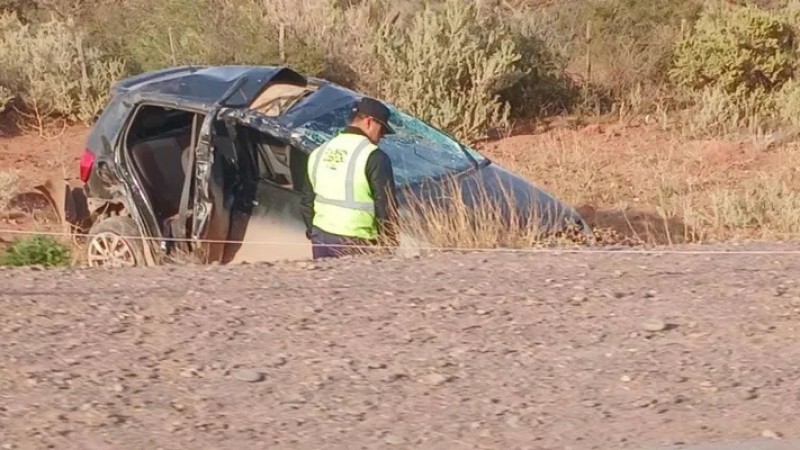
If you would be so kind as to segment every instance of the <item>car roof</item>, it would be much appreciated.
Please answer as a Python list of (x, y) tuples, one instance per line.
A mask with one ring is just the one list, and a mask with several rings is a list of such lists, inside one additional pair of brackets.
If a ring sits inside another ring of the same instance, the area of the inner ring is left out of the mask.
[(285, 66), (226, 65), (221, 66), (180, 66), (146, 72), (120, 80), (112, 88), (113, 94), (136, 93), (148, 97), (163, 96), (199, 105), (209, 105), (215, 103), (241, 76), (247, 76), (248, 80), (227, 102), (229, 106), (243, 106), (257, 96), (268, 82), (279, 79), (282, 81), (303, 84), (310, 82), (307, 77)]

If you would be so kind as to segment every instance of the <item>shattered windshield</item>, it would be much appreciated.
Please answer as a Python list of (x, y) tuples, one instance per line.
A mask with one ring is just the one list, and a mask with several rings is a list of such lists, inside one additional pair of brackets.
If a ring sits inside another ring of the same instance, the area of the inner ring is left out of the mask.
[[(392, 161), (396, 183), (402, 185), (419, 182), (429, 178), (433, 178), (466, 170), (475, 165), (466, 152), (479, 163), (486, 159), (476, 151), (467, 147), (430, 125), (388, 104), (391, 111), (390, 124), (396, 134), (385, 136), (379, 144), (380, 149), (387, 153)], [(294, 107), (281, 121), (293, 128), (293, 133), (299, 133), (316, 145), (321, 145), (347, 126), (355, 99), (341, 91), (325, 94), (326, 87)], [(318, 95), (324, 97), (315, 99)]]

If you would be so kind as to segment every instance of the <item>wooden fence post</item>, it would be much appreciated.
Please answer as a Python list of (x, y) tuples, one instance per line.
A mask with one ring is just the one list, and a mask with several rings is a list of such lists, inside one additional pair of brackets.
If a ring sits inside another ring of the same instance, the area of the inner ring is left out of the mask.
[(78, 58), (81, 70), (81, 92), (84, 100), (87, 96), (89, 83), (89, 79), (87, 65), (85, 58), (84, 50), (82, 41), (82, 37), (79, 33), (76, 38), (76, 49), (78, 54)]
[(175, 49), (173, 36), (172, 31), (172, 27), (168, 27), (168, 35), (170, 50), (172, 62), (173, 65), (177, 65), (176, 51)]
[(281, 64), (286, 64), (285, 41), (285, 24), (281, 23), (279, 26), (279, 48)]
[(587, 82), (590, 83), (591, 81), (592, 69), (591, 48), (592, 37), (591, 20), (587, 20), (585, 32), (586, 50), (585, 60), (586, 68), (586, 72)]

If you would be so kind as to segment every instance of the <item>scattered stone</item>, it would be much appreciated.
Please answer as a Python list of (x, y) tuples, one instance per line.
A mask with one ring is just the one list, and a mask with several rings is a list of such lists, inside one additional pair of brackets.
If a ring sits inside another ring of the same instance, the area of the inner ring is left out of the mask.
[(123, 385), (118, 383), (112, 387), (112, 388), (114, 392), (120, 393), (124, 391), (125, 389)]
[(270, 366), (274, 368), (282, 367), (283, 366), (288, 362), (286, 357), (283, 355), (276, 355), (272, 361), (270, 361)]
[(264, 379), (264, 374), (256, 370), (250, 369), (240, 369), (232, 372), (232, 377), (237, 380), (250, 383), (259, 382)]
[(650, 290), (645, 293), (644, 297), (648, 299), (656, 297), (657, 293), (655, 290)]
[(644, 322), (641, 327), (644, 331), (654, 333), (663, 331), (667, 329), (668, 325), (667, 323), (660, 319), (651, 319)]
[(440, 374), (436, 373), (432, 373), (421, 377), (417, 380), (419, 383), (434, 386), (439, 386), (445, 384), (450, 380), (448, 378)]
[(190, 369), (185, 369), (180, 372), (180, 376), (184, 378), (193, 378), (198, 376), (198, 372), (194, 369), (188, 368)]
[(762, 437), (770, 439), (779, 439), (783, 436), (780, 433), (772, 430), (767, 429), (762, 432)]
[(751, 400), (758, 398), (758, 393), (756, 388), (752, 387), (742, 390), (741, 397), (744, 401)]
[(386, 382), (392, 382), (397, 381), (408, 378), (407, 374), (403, 372), (394, 372), (389, 374), (384, 378), (385, 383)]
[(171, 407), (177, 411), (181, 412), (185, 410), (185, 406), (183, 404), (175, 402), (171, 402)]
[(684, 376), (676, 374), (669, 374), (666, 379), (670, 382), (678, 384), (688, 381), (688, 378)]
[(520, 417), (516, 415), (509, 415), (505, 420), (506, 425), (512, 428), (518, 428), (520, 425)]
[(477, 315), (485, 315), (489, 314), (489, 311), (481, 309), (478, 309), (476, 312)]
[(572, 297), (571, 301), (573, 305), (579, 305), (584, 303), (588, 301), (588, 297), (585, 295), (580, 294), (573, 297)]
[(315, 270), (319, 267), (313, 263), (307, 262), (301, 262), (297, 264), (297, 267), (302, 270)]
[(402, 437), (392, 434), (387, 434), (384, 438), (384, 442), (390, 445), (402, 445), (406, 443), (406, 439)]
[(632, 381), (632, 379), (631, 377), (627, 375), (623, 375), (619, 380), (626, 383)]

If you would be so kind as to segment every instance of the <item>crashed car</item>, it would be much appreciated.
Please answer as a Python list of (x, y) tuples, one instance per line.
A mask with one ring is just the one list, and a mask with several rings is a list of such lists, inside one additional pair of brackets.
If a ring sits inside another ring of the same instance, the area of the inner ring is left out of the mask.
[[(68, 185), (61, 208), (72, 229), (86, 236), (89, 266), (129, 266), (161, 264), (178, 255), (191, 255), (203, 263), (305, 258), (311, 257), (300, 210), (301, 191), (309, 153), (346, 126), (354, 104), (362, 95), (328, 81), (306, 76), (286, 67), (254, 66), (186, 66), (147, 72), (119, 81), (112, 89), (110, 100), (94, 123), (80, 162), (80, 185)], [(573, 223), (589, 234), (591, 230), (574, 209), (433, 126), (391, 105), (393, 135), (385, 137), (379, 145), (393, 160), (400, 212), (409, 207), (409, 197), (445, 205), (449, 202), (444, 180), (455, 180), (471, 207), (489, 199), (514, 204), (506, 213), (523, 217), (541, 217), (538, 227), (556, 232)], [(470, 194), (478, 189), (486, 194), (471, 199)]]

